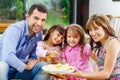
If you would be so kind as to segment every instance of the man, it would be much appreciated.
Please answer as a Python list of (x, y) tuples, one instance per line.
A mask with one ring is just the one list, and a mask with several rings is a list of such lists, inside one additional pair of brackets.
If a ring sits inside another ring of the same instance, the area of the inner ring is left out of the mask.
[(41, 4), (34, 4), (30, 9), (28, 13), (27, 15), (26, 13), (26, 20), (24, 20), (20, 22), (18, 22), (9, 26), (2, 35), (0, 39), (0, 74), (0, 80), (16, 79), (29, 80), (47, 80), (49, 76), (48, 74), (43, 73), (41, 66), (48, 64), (44, 62), (38, 62), (35, 54), (36, 46), (37, 41), (42, 40), (42, 30), (45, 25), (48, 12), (45, 6)]

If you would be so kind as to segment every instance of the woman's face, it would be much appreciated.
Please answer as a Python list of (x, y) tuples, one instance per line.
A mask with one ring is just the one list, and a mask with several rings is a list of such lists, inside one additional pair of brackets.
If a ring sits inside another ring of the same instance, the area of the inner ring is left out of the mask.
[(68, 31), (67, 34), (67, 42), (70, 47), (73, 47), (77, 45), (78, 43), (79, 45), (80, 38), (79, 34), (74, 34), (74, 32), (70, 31)]
[(55, 45), (59, 44), (63, 41), (64, 37), (64, 35), (62, 35), (58, 32), (60, 31), (55, 30), (54, 31), (50, 33), (50, 36), (52, 37), (50, 37), (53, 44)]
[(94, 41), (97, 42), (102, 41), (102, 38), (103, 40), (105, 36), (105, 32), (103, 28), (104, 27), (99, 26), (95, 25), (97, 26), (91, 28), (90, 30), (89, 28), (89, 34)]

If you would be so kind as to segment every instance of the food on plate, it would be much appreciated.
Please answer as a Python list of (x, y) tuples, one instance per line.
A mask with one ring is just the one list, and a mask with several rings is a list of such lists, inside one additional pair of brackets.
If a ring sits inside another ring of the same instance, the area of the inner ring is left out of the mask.
[(70, 64), (63, 64), (59, 63), (57, 64), (51, 64), (43, 66), (42, 69), (46, 72), (52, 74), (65, 74), (73, 72), (75, 69), (74, 67), (69, 65)]
[(62, 67), (62, 63), (61, 65), (60, 63), (55, 66), (55, 67), (59, 69), (60, 68)]

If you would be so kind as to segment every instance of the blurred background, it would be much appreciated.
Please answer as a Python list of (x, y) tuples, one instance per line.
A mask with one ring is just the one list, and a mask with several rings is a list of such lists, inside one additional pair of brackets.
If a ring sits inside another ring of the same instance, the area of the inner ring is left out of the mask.
[[(0, 0), (0, 33), (2, 33), (10, 24), (20, 20), (25, 19), (25, 15), (28, 11), (32, 4), (33, 5), (35, 3), (41, 3), (45, 5), (48, 9), (48, 13), (47, 24), (45, 26), (46, 29), (50, 28), (53, 24), (64, 24), (62, 25), (66, 26), (72, 23), (76, 23), (80, 25), (84, 28), (85, 28), (86, 21), (87, 21), (90, 16), (97, 13), (101, 14), (112, 15), (113, 17), (117, 17), (114, 19), (116, 20), (112, 22), (113, 26), (117, 32), (120, 32), (120, 0)], [(120, 36), (120, 33), (116, 33), (119, 34)]]

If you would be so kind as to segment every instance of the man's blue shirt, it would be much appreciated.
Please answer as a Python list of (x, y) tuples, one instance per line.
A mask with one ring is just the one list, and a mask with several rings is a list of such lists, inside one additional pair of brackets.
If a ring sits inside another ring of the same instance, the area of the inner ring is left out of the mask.
[(33, 35), (30, 37), (29, 38), (28, 25), (26, 21), (27, 20), (22, 20), (24, 21), (18, 22), (9, 26), (5, 31), (0, 38), (0, 60), (3, 60), (7, 62), (9, 66), (10, 66), (16, 69), (20, 72), (22, 72), (23, 71), (25, 67), (25, 63), (30, 60), (32, 59), (36, 59), (36, 55), (35, 53), (37, 40), (38, 41), (42, 40), (42, 31), (37, 34)]

